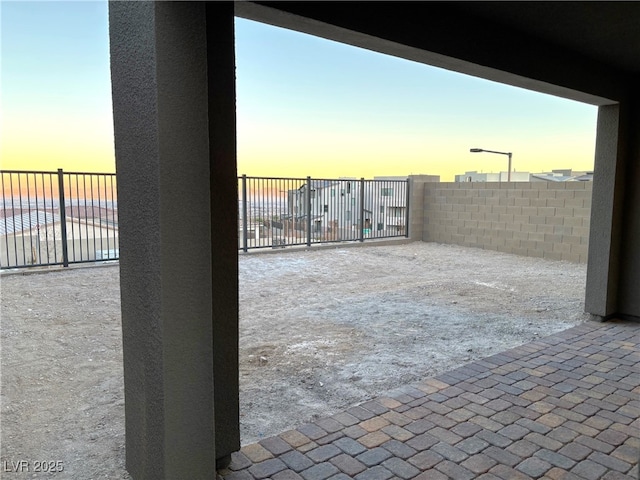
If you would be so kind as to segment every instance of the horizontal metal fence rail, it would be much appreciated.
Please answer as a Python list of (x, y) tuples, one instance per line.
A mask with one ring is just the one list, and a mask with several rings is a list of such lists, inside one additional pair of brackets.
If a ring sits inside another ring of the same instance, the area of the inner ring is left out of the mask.
[[(408, 237), (409, 190), (407, 180), (250, 177), (244, 175), (238, 178), (239, 205), (238, 224), (239, 250), (293, 246), (399, 237)], [(60, 169), (56, 171), (1, 170), (2, 202), (0, 210), (0, 269), (9, 269), (119, 260), (119, 248), (116, 175), (111, 173), (66, 172)]]
[(259, 248), (281, 248), (291, 246), (366, 240), (408, 236), (409, 193), (407, 180), (384, 180), (304, 178), (250, 177), (244, 175), (238, 178), (239, 203), (238, 226), (239, 250), (246, 251)]
[(70, 264), (114, 260), (119, 258), (118, 222), (116, 176), (110, 173), (65, 172), (61, 169), (54, 171), (33, 171), (1, 170), (2, 204), (0, 208), (0, 269), (8, 269), (58, 265), (66, 266)]

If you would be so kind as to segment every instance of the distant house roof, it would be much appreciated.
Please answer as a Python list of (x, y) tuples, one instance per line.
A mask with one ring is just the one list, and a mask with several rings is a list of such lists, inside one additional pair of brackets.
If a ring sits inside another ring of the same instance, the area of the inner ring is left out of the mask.
[(531, 174), (531, 177), (534, 179), (552, 182), (558, 182), (581, 181), (593, 181), (593, 172), (588, 172), (580, 175), (565, 175), (554, 173), (543, 173)]
[(59, 215), (54, 214), (47, 212), (36, 210), (28, 213), (0, 219), (0, 235), (5, 235), (29, 231), (37, 230), (38, 226), (45, 226), (52, 223), (58, 222), (60, 219)]

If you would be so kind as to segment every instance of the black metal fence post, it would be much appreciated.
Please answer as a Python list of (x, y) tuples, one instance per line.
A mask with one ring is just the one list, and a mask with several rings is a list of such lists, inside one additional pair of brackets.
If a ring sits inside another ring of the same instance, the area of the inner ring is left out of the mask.
[(359, 237), (359, 241), (362, 242), (364, 241), (364, 203), (365, 195), (364, 191), (365, 185), (365, 181), (363, 177), (360, 180), (360, 193), (359, 197), (360, 206), (359, 229), (360, 233)]
[(311, 195), (311, 178), (309, 175), (307, 178), (307, 190), (306, 194), (307, 214), (306, 228), (307, 230), (307, 246), (310, 247), (311, 245), (311, 213), (312, 208)]
[[(63, 169), (57, 169), (58, 177), (59, 199), (60, 216), (61, 228), (62, 244), (63, 266), (67, 267), (69, 266), (68, 249), (67, 239), (66, 216), (66, 211), (64, 189), (64, 176)], [(55, 234), (54, 236), (54, 243), (55, 241)]]
[(410, 200), (410, 182), (409, 177), (406, 181), (406, 207), (405, 230), (405, 238), (409, 238), (410, 234), (409, 230), (410, 226), (410, 209), (411, 205)]
[(247, 238), (247, 229), (248, 225), (247, 220), (247, 184), (246, 186), (247, 179), (245, 173), (242, 176), (242, 191), (243, 225), (243, 250), (245, 253), (248, 251)]

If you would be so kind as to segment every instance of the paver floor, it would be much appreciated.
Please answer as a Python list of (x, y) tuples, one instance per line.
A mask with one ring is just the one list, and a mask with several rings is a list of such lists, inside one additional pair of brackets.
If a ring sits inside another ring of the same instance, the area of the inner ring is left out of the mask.
[(469, 364), (420, 383), (398, 389), (384, 396), (248, 446), (233, 454), (230, 467), (217, 473), (225, 480), (250, 480), (270, 478), (274, 480), (407, 479), (463, 479), (502, 480), (535, 479), (572, 480), (576, 479), (637, 480), (640, 445), (640, 323), (612, 321), (604, 323), (590, 322)]

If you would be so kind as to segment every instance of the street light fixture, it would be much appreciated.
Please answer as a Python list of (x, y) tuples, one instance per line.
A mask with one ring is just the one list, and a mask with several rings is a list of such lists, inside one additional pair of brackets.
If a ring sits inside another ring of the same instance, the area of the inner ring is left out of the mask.
[(508, 182), (511, 182), (511, 172), (512, 156), (512, 152), (504, 152), (494, 151), (477, 148), (471, 148), (470, 151), (472, 153), (479, 153), (483, 152), (490, 153), (506, 155), (508, 156)]

